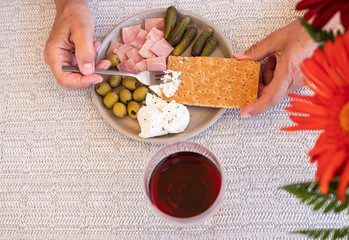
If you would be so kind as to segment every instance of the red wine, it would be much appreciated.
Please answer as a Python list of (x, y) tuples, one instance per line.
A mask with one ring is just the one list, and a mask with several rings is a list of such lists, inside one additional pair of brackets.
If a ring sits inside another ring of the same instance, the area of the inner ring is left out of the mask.
[(209, 208), (217, 198), (221, 187), (221, 176), (217, 167), (217, 166), (206, 157), (198, 153), (185, 151), (172, 154), (166, 157), (159, 162), (152, 173), (149, 185), (151, 199), (154, 205), (161, 211), (172, 216), (182, 218), (191, 217), (200, 214)]

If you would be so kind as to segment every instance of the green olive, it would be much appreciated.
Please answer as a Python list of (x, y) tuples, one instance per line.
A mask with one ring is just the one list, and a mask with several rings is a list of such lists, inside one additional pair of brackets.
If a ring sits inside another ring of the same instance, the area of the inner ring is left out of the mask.
[(147, 87), (143, 86), (141, 86), (136, 89), (135, 90), (133, 93), (133, 99), (136, 101), (144, 101), (148, 92), (149, 91)]
[(123, 89), (120, 89), (119, 94), (120, 101), (126, 104), (128, 104), (131, 100), (132, 102), (132, 95), (131, 91), (125, 88), (121, 88)]
[(110, 61), (111, 62), (111, 66), (109, 67), (114, 67), (119, 64), (120, 61), (118, 55), (114, 54), (110, 54), (106, 56), (105, 59)]
[(103, 101), (104, 105), (108, 108), (111, 109), (113, 106), (119, 99), (118, 95), (114, 92), (109, 92), (108, 94), (104, 96)]
[(140, 108), (140, 106), (136, 101), (132, 101), (128, 103), (127, 108), (128, 115), (132, 118), (135, 118), (133, 119), (137, 118), (137, 114)]
[(117, 75), (111, 75), (109, 78), (109, 82), (110, 86), (114, 88), (120, 85), (122, 78), (121, 76)]
[(137, 79), (133, 77), (124, 77), (122, 81), (122, 85), (126, 88), (132, 91), (136, 89), (139, 85), (139, 83)]
[(98, 83), (95, 89), (96, 89), (96, 91), (99, 95), (104, 96), (110, 92), (112, 91), (112, 89), (110, 85), (108, 84), (110, 83), (104, 82), (100, 82), (102, 83)]
[(125, 104), (121, 103), (122, 102), (118, 102), (114, 104), (113, 108), (113, 112), (117, 117), (122, 118), (126, 116), (127, 112), (127, 110)]

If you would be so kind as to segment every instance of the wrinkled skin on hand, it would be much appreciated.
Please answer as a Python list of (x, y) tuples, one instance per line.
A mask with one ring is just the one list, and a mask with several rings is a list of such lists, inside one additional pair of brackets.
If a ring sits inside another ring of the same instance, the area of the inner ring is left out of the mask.
[(306, 58), (311, 56), (317, 45), (311, 38), (299, 21), (297, 20), (282, 28), (274, 32), (259, 42), (250, 47), (247, 51), (241, 53), (237, 53), (233, 56), (238, 60), (247, 59), (258, 61), (268, 58), (263, 70), (262, 80), (259, 84), (258, 91), (258, 98), (255, 102), (248, 105), (241, 110), (240, 117), (245, 118), (260, 114), (274, 107), (280, 102), (284, 95), (289, 92), (304, 86), (303, 75), (300, 68), (302, 61)]
[[(55, 0), (57, 12), (53, 26), (49, 37), (46, 43), (44, 53), (45, 61), (50, 67), (59, 84), (64, 87), (71, 88), (84, 88), (96, 83), (101, 82), (103, 79), (101, 75), (93, 74), (94, 68), (107, 69), (110, 67), (110, 62), (106, 60), (101, 61), (95, 65), (96, 56), (101, 44), (99, 41), (93, 42), (94, 28), (95, 30), (94, 20), (93, 16), (85, 0)], [(82, 73), (70, 73), (61, 71), (63, 65), (75, 66), (77, 65)]]

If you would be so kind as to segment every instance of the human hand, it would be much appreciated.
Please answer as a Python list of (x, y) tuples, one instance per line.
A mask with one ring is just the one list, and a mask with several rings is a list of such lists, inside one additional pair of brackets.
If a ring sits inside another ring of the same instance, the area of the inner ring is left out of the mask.
[(297, 20), (274, 32), (259, 42), (250, 47), (246, 52), (236, 53), (233, 57), (239, 60), (248, 59), (259, 61), (267, 57), (268, 58), (263, 70), (262, 78), (262, 82), (259, 83), (258, 92), (259, 97), (255, 102), (248, 105), (241, 110), (240, 115), (243, 119), (251, 116), (260, 114), (277, 105), (285, 94), (298, 88), (304, 86), (302, 73), (300, 67), (301, 64), (304, 59), (311, 56), (317, 45), (311, 38), (299, 21)]
[[(101, 45), (99, 41), (93, 42), (94, 28), (95, 28), (93, 16), (85, 0), (55, 0), (56, 4), (57, 14), (49, 37), (46, 43), (44, 53), (45, 61), (50, 67), (59, 84), (64, 87), (71, 88), (84, 88), (96, 83), (103, 81), (102, 75), (93, 74), (94, 68), (107, 69), (110, 67), (110, 61), (106, 60), (101, 60), (95, 67), (95, 60)], [(78, 73), (70, 73), (62, 71), (62, 65), (78, 66), (82, 74)]]

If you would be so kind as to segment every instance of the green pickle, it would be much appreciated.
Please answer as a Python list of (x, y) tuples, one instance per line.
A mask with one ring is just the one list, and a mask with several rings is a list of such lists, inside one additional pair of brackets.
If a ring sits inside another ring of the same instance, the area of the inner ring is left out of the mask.
[(190, 24), (191, 20), (189, 16), (185, 16), (183, 17), (182, 17), (171, 32), (168, 38), (168, 42), (173, 46), (175, 46), (180, 42), (185, 31), (188, 25)]
[(176, 47), (174, 49), (172, 53), (174, 56), (178, 56), (182, 54), (190, 44), (196, 36), (197, 34), (197, 28), (194, 26), (189, 26), (187, 30), (185, 32), (183, 37)]
[(108, 94), (104, 96), (103, 101), (104, 105), (109, 109), (111, 109), (113, 106), (119, 99), (118, 95), (114, 92), (109, 92)]
[(110, 85), (108, 84), (110, 83), (104, 82), (100, 82), (102, 83), (98, 83), (95, 89), (96, 89), (96, 91), (100, 96), (104, 96), (108, 94), (108, 93), (112, 91), (112, 89)]
[(127, 114), (127, 110), (126, 105), (120, 102), (118, 102), (114, 104), (113, 108), (113, 112), (117, 117), (122, 118), (126, 116)]
[(132, 118), (135, 118), (133, 119), (137, 118), (137, 114), (140, 108), (140, 106), (136, 101), (132, 101), (128, 103), (127, 108), (128, 115)]
[(212, 38), (214, 39), (209, 39), (206, 43), (200, 55), (201, 56), (209, 56), (216, 48), (218, 43), (216, 39)]
[(174, 28), (176, 24), (177, 20), (177, 11), (175, 7), (173, 6), (169, 6), (171, 7), (167, 8), (165, 22), (165, 39), (169, 39), (168, 38), (170, 34)]
[(207, 28), (203, 31), (195, 42), (192, 48), (191, 52), (192, 56), (200, 56), (201, 53), (204, 47), (204, 46), (208, 39), (209, 38), (213, 35), (213, 30), (210, 26), (209, 28)]
[(119, 86), (121, 82), (122, 78), (121, 76), (117, 75), (111, 75), (109, 78), (108, 83), (109, 81), (110, 86), (114, 88)]

